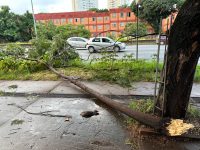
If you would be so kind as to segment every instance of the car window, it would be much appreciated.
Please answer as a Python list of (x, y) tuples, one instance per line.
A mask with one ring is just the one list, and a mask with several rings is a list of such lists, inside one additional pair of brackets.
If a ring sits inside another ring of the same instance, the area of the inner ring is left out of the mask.
[(107, 43), (112, 42), (110, 40), (106, 38), (102, 38), (102, 42), (106, 42)]
[(100, 38), (95, 38), (91, 41), (94, 42), (100, 42)]
[(76, 41), (76, 38), (72, 38), (68, 41)]
[(77, 41), (84, 42), (86, 41), (80, 38), (77, 38)]

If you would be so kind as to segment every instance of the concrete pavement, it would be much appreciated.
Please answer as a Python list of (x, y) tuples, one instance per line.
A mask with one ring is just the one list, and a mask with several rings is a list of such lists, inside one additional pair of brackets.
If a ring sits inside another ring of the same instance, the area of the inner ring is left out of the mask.
[[(36, 150), (122, 150), (120, 149), (128, 150), (132, 148), (126, 144), (129, 138), (124, 122), (124, 116), (110, 109), (97, 101), (93, 100), (89, 97), (84, 98), (85, 93), (81, 90), (68, 82), (60, 81), (0, 81), (0, 138), (0, 150), (27, 150), (31, 149)], [(148, 96), (153, 94), (154, 84), (146, 82), (133, 83), (133, 88), (123, 88), (117, 85), (109, 84), (105, 82), (83, 82), (89, 87), (98, 91), (99, 92), (108, 96), (114, 96), (119, 102), (126, 103), (131, 101), (125, 100), (130, 95), (144, 95)], [(143, 150), (172, 149), (199, 150), (200, 144), (199, 142), (188, 142), (190, 143), (179, 142), (174, 144), (170, 143), (155, 147), (149, 147), (153, 145), (152, 141), (139, 141), (139, 145)], [(52, 111), (51, 114), (68, 115), (73, 117), (66, 122), (66, 118), (50, 117), (28, 114), (14, 105), (18, 105), (30, 112), (36, 113), (46, 111)], [(99, 110), (99, 115), (87, 119), (80, 116), (80, 113), (89, 110)], [(193, 96), (199, 96), (199, 84), (195, 84), (193, 90)], [(12, 124), (15, 121), (22, 121), (20, 122)], [(6, 93), (10, 95), (6, 97)], [(71, 97), (67, 97), (67, 95), (71, 95)]]
[[(34, 94), (63, 94), (67, 95), (70, 94), (75, 94), (73, 95), (80, 94), (85, 94), (81, 89), (70, 83), (66, 81), (0, 81), (0, 91), (5, 92), (17, 93)], [(114, 84), (109, 84), (108, 82), (96, 81), (93, 82), (83, 81), (84, 84), (89, 87), (97, 91), (102, 94), (107, 95), (120, 95), (118, 96), (125, 95), (136, 95), (153, 96), (154, 94), (154, 83), (152, 82), (138, 82), (132, 83), (132, 87), (130, 88), (124, 88), (118, 85)], [(200, 84), (196, 83), (194, 83), (191, 95), (191, 97), (200, 97)], [(11, 88), (9, 87), (13, 85), (17, 85), (17, 88)]]

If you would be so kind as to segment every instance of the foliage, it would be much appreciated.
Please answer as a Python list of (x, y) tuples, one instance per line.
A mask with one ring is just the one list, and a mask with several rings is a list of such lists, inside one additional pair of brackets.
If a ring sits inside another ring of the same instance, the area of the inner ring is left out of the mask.
[(119, 8), (129, 8), (129, 5), (128, 4), (124, 4), (124, 5), (119, 6)]
[(42, 37), (37, 39), (32, 40), (33, 45), (32, 49), (29, 50), (29, 58), (32, 58), (42, 60), (48, 64), (49, 64), (55, 67), (61, 67), (67, 65), (68, 62), (69, 64), (69, 61), (80, 57), (78, 55), (74, 50), (75, 49), (71, 49), (69, 45), (67, 45), (66, 41), (60, 36), (62, 35), (57, 34), (50, 40), (43, 38)]
[(75, 25), (68, 24), (66, 25), (57, 27), (56, 32), (58, 34), (60, 34), (63, 39), (66, 39), (70, 37), (80, 37), (89, 38), (91, 35), (90, 31), (86, 29), (85, 29), (84, 25), (79, 25), (75, 26)]
[(106, 9), (102, 9), (94, 8), (90, 8), (89, 11), (102, 12), (108, 12), (110, 10)]
[(23, 15), (18, 15), (11, 12), (10, 13), (10, 8), (7, 6), (1, 6), (0, 9), (0, 41), (10, 42), (21, 41), (26, 41), (30, 40), (32, 36), (33, 22), (32, 16), (28, 11)]
[(67, 40), (70, 37), (82, 37), (89, 38), (91, 34), (89, 30), (85, 29), (86, 28), (82, 25), (73, 25), (69, 24), (60, 26), (55, 26), (51, 21), (45, 24), (41, 23), (37, 25), (38, 32), (38, 36), (40, 39), (53, 40), (53, 37), (59, 35), (63, 40)]
[(57, 35), (56, 34), (56, 27), (53, 23), (52, 21), (49, 22), (45, 24), (43, 23), (38, 23), (37, 26), (37, 31), (38, 37), (44, 39), (48, 40), (52, 40), (53, 36)]
[[(124, 33), (123, 34), (127, 36), (130, 35), (137, 35), (137, 23), (129, 23), (127, 24), (126, 25), (124, 31)], [(147, 34), (147, 27), (145, 23), (143, 23), (139, 22), (138, 25), (138, 34), (139, 36)]]
[[(154, 29), (156, 33), (157, 32), (159, 31), (159, 26), (161, 15), (163, 19), (170, 15), (171, 11), (173, 11), (172, 8), (174, 4), (177, 4), (177, 9), (179, 9), (183, 4), (185, 0), (161, 0), (163, 1), (157, 0), (144, 0), (140, 1), (140, 6), (141, 6), (139, 10), (139, 18), (140, 18), (147, 21)], [(133, 1), (131, 5), (131, 8), (133, 12), (137, 15), (137, 6), (135, 1)]]
[(197, 107), (193, 106), (190, 104), (188, 108), (187, 115), (187, 117), (191, 119), (192, 118), (200, 118), (200, 111)]
[(149, 99), (145, 100), (136, 100), (132, 101), (129, 105), (130, 108), (136, 111), (138, 111), (146, 113), (153, 113), (154, 104), (153, 100)]

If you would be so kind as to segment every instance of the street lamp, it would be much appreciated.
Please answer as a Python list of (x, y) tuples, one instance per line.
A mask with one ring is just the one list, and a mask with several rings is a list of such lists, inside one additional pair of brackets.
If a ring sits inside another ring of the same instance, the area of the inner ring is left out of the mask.
[(31, 0), (32, 12), (33, 19), (34, 23), (34, 28), (36, 37), (37, 39), (37, 31), (35, 18), (34, 13), (34, 9), (32, 0)]
[(137, 9), (137, 23), (136, 36), (136, 60), (138, 60), (138, 44), (139, 46), (138, 41), (139, 25), (139, 8), (141, 8), (141, 6), (137, 1), (136, 5)]

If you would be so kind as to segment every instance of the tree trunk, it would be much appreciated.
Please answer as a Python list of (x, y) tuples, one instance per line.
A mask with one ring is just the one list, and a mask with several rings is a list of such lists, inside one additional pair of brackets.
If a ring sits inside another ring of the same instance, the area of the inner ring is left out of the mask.
[[(175, 21), (171, 29), (169, 37), (169, 45), (167, 55), (166, 75), (166, 87), (165, 94), (163, 94), (164, 86), (163, 84), (160, 84), (159, 92), (157, 100), (156, 106), (162, 108), (164, 117), (177, 118), (183, 118), (185, 117), (189, 101), (192, 88), (195, 71), (198, 61), (200, 54), (200, 0), (187, 0), (179, 12)], [(161, 115), (161, 111), (155, 107), (155, 112), (157, 115)], [(162, 104), (163, 100), (163, 97), (165, 97), (164, 105)], [(163, 74), (161, 78), (164, 82)]]

